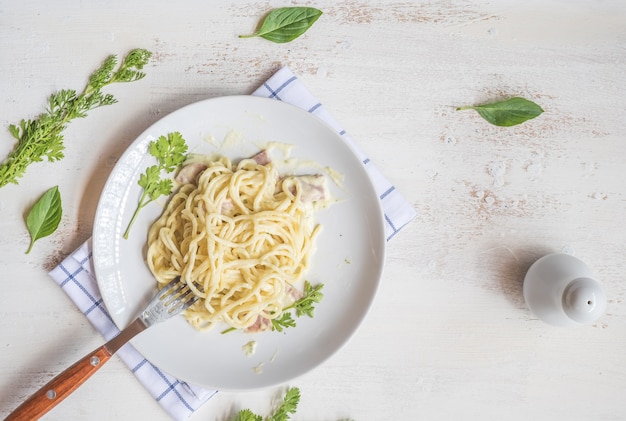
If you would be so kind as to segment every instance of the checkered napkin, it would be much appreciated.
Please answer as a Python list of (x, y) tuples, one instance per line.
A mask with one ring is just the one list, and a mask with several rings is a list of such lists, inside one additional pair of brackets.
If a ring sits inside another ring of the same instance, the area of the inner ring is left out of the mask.
[[(282, 68), (252, 94), (267, 97), (290, 103), (311, 112), (324, 120), (344, 138), (364, 164), (374, 184), (383, 206), (387, 240), (391, 238), (416, 215), (414, 209), (382, 175), (368, 158), (356, 146), (346, 133), (288, 68)], [(91, 240), (88, 240), (60, 264), (50, 272), (50, 276), (57, 282), (99, 332), (108, 340), (119, 334), (119, 330), (105, 308), (94, 273), (91, 248)], [(130, 344), (126, 344), (117, 353), (148, 391), (174, 420), (185, 420), (205, 402), (217, 392), (188, 384), (166, 374), (148, 361)]]

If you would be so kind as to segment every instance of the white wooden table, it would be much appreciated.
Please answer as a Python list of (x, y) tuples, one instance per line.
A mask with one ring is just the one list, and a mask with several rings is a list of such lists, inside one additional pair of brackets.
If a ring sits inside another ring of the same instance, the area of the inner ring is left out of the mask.
[[(209, 97), (249, 93), (283, 64), (295, 71), (418, 211), (420, 216), (390, 241), (384, 279), (372, 310), (350, 343), (320, 367), (288, 384), (301, 389), (302, 399), (295, 420), (427, 420), (626, 420), (626, 306), (626, 229), (626, 4), (622, 1), (363, 1), (351, 0), (310, 2), (326, 12), (307, 34), (292, 43), (279, 45), (259, 39), (238, 39), (237, 35), (250, 32), (269, 9), (301, 2), (255, 1), (68, 1), (50, 2), (21, 0), (0, 5), (0, 158), (13, 148), (7, 125), (42, 113), (47, 95), (62, 88), (82, 89), (88, 74), (109, 54), (122, 54), (138, 46), (155, 52), (144, 81), (110, 88), (120, 103), (91, 112), (89, 118), (71, 123), (66, 133), (66, 158), (58, 163), (33, 164), (19, 184), (0, 188), (0, 261), (3, 273), (0, 300), (0, 412), (5, 415), (54, 375), (103, 341), (46, 272), (89, 237), (99, 194), (116, 159), (147, 126), (181, 106)], [(532, 316), (522, 297), (522, 278), (533, 261), (549, 252), (568, 252), (587, 262), (604, 286), (609, 300), (606, 314), (594, 325), (555, 329)], [(44, 419), (53, 420), (169, 419), (124, 365), (116, 358)], [(511, 129), (487, 125), (475, 112), (455, 112), (455, 106), (475, 104), (517, 95), (531, 99), (547, 110), (538, 118)], [(55, 184), (62, 190), (65, 211), (59, 230), (25, 254), (29, 238), (22, 216), (42, 192)], [(227, 420), (245, 406), (266, 415), (272, 402), (288, 385), (254, 393), (219, 393), (191, 418), (195, 420)]]

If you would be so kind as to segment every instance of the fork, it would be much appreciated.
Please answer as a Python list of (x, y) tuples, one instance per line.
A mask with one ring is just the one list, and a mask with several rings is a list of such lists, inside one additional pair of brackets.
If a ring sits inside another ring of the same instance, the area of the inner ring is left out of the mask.
[(80, 386), (107, 362), (121, 347), (138, 334), (154, 324), (162, 322), (180, 313), (190, 307), (197, 299), (188, 286), (177, 277), (155, 294), (139, 316), (116, 336), (63, 371), (36, 392), (6, 417), (4, 421), (17, 421), (36, 420), (53, 408)]

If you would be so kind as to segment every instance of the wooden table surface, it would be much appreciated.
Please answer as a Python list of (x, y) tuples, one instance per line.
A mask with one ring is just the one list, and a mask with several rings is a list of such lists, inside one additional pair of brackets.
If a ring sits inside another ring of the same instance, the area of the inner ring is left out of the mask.
[[(46, 273), (90, 236), (99, 195), (116, 159), (146, 127), (177, 108), (205, 98), (250, 93), (282, 65), (290, 66), (417, 210), (419, 216), (390, 241), (381, 287), (371, 312), (350, 342), (321, 367), (280, 387), (245, 393), (220, 392), (190, 418), (194, 420), (230, 420), (240, 407), (266, 414), (287, 385), (300, 387), (302, 397), (295, 420), (625, 420), (626, 360), (626, 229), (626, 2), (619, 0), (445, 1), (185, 1), (21, 1), (0, 4), (0, 159), (14, 147), (8, 125), (42, 113), (47, 95), (64, 88), (82, 89), (90, 72), (109, 54), (121, 55), (138, 46), (154, 52), (143, 81), (109, 88), (120, 103), (91, 112), (88, 118), (71, 123), (65, 133), (66, 156), (61, 162), (33, 164), (18, 184), (0, 188), (0, 261), (3, 273), (0, 300), (0, 410), (4, 416), (54, 375), (103, 342), (101, 337)], [(566, 328), (548, 326), (531, 313), (523, 299), (522, 284), (527, 269), (539, 257), (550, 252), (572, 253), (590, 266), (608, 295), (607, 311), (595, 324)], [(51, 420), (169, 419), (126, 367), (116, 358), (44, 418)], [(304, 36), (286, 45), (237, 37), (254, 30), (261, 17), (274, 7), (306, 4), (324, 10), (324, 14)], [(482, 103), (519, 95), (541, 104), (543, 115), (513, 128), (491, 126), (475, 113), (455, 111), (456, 106)], [(23, 216), (42, 192), (55, 184), (62, 190), (64, 214), (58, 231), (25, 254), (29, 239)]]

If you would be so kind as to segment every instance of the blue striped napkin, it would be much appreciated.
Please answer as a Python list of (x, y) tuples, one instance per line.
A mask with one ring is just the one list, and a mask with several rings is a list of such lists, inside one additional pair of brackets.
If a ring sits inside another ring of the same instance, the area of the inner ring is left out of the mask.
[[(267, 97), (293, 104), (310, 112), (325, 121), (343, 137), (363, 163), (371, 178), (381, 201), (384, 212), (386, 235), (389, 241), (400, 229), (416, 216), (415, 210), (389, 182), (348, 136), (347, 134), (288, 68), (282, 68), (252, 94)], [(117, 335), (119, 331), (106, 309), (99, 291), (94, 273), (92, 257), (91, 240), (88, 240), (50, 272), (50, 276), (56, 281), (93, 325), (107, 341)], [(148, 391), (174, 420), (185, 420), (197, 409), (217, 392), (188, 384), (165, 373), (145, 359), (131, 344), (126, 344), (116, 354), (132, 371)]]

